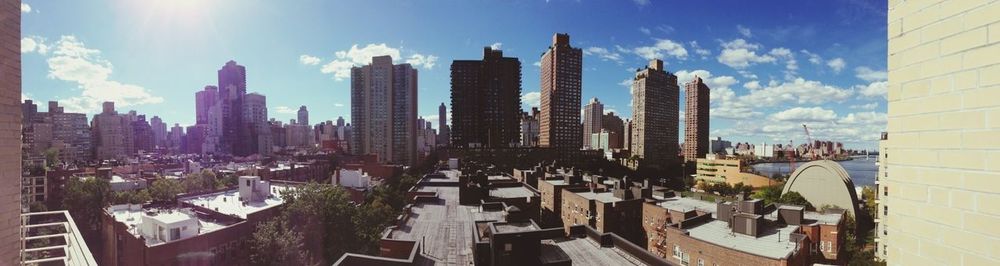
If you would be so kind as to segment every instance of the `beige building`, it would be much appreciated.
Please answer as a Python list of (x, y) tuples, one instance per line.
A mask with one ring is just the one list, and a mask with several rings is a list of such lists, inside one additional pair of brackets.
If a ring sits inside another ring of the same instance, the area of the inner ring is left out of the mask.
[(878, 248), (877, 253), (891, 265), (1000, 265), (1000, 203), (1000, 82), (1000, 1), (910, 1), (890, 0), (888, 5), (888, 117), (887, 140), (881, 144), (885, 159), (879, 172)]
[(95, 154), (97, 160), (119, 159), (124, 159), (134, 154), (133, 141), (133, 134), (129, 117), (125, 115), (120, 114), (115, 110), (113, 102), (104, 102), (102, 113), (94, 115), (91, 128), (94, 140)]
[(719, 183), (725, 182), (732, 186), (741, 183), (757, 188), (769, 186), (773, 184), (770, 178), (750, 173), (749, 174), (750, 167), (740, 160), (734, 159), (718, 159), (713, 155), (709, 154), (706, 158), (697, 158), (695, 182), (700, 182), (708, 184)]
[(417, 81), (418, 71), (409, 64), (393, 64), (393, 59), (389, 56), (375, 56), (369, 65), (351, 68), (351, 107), (353, 132), (351, 148), (354, 153), (359, 155), (376, 154), (380, 162), (410, 165), (416, 162)]

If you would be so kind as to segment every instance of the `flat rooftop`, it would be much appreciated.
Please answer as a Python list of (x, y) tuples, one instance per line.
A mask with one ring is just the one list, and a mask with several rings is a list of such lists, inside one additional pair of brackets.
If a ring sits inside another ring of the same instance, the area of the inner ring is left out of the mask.
[[(142, 220), (143, 214), (147, 212), (155, 213), (155, 219), (159, 220), (165, 223), (171, 223), (196, 218), (201, 226), (198, 235), (207, 233), (218, 230), (227, 226), (226, 224), (218, 223), (215, 220), (203, 219), (185, 212), (181, 212), (182, 208), (153, 208), (145, 209), (138, 205), (113, 205), (104, 210), (112, 215), (116, 222), (120, 222), (128, 226), (127, 231), (137, 238), (141, 235), (138, 228)], [(145, 241), (147, 246), (151, 246), (166, 243), (150, 236), (145, 236)]]
[(717, 220), (711, 220), (710, 222), (687, 228), (690, 237), (728, 248), (760, 256), (777, 259), (784, 258), (796, 249), (796, 243), (790, 241), (789, 234), (797, 230), (799, 226), (790, 226), (763, 228), (758, 237), (749, 236), (736, 233), (732, 233), (726, 222)]
[(565, 239), (545, 240), (542, 241), (541, 252), (541, 257), (542, 261), (557, 261), (568, 257), (572, 262), (573, 265), (594, 266), (617, 265), (648, 265), (643, 262), (635, 258), (624, 251), (616, 247), (603, 247), (598, 243), (589, 238), (563, 238)]
[(529, 222), (519, 222), (515, 223), (505, 223), (493, 224), (498, 233), (502, 233), (523, 232), (530, 231), (539, 230), (540, 228)]
[(494, 188), (490, 189), (489, 194), (491, 196), (501, 198), (521, 198), (539, 196), (539, 194), (529, 189), (523, 185), (519, 186), (513, 187), (506, 187)]
[(684, 212), (694, 210), (712, 214), (713, 218), (715, 217), (716, 209), (717, 207), (715, 203), (691, 198), (687, 198), (678, 196), (670, 198), (664, 198), (656, 196), (653, 197), (661, 201), (656, 204), (666, 209), (675, 211)]
[(579, 192), (575, 193), (589, 200), (596, 200), (605, 203), (611, 203), (623, 201), (623, 199), (614, 196), (612, 192), (597, 192), (599, 193), (591, 192)]
[(241, 218), (246, 219), (248, 214), (279, 205), (283, 203), (280, 192), (292, 188), (286, 185), (271, 183), (271, 197), (259, 202), (240, 202), (238, 189), (234, 189), (225, 191), (188, 197), (179, 199), (180, 201), (212, 210), (229, 215), (234, 215)]

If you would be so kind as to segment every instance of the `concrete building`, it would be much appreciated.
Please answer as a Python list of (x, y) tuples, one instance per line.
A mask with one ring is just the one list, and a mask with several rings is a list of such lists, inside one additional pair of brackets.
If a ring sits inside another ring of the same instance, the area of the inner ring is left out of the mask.
[(596, 144), (592, 144), (592, 135), (595, 133), (600, 133), (603, 128), (603, 109), (604, 105), (595, 97), (590, 100), (587, 105), (584, 106), (583, 121), (583, 137), (584, 135), (583, 146), (584, 149), (598, 149)]
[(1000, 100), (1000, 92), (997, 88), (1000, 55), (1000, 1), (890, 1), (888, 5), (888, 79), (887, 84), (888, 114), (887, 138), (882, 147), (886, 158), (879, 176), (879, 255), (891, 265), (941, 264), (1000, 265), (1000, 253), (996, 248), (1000, 235), (996, 225), (1000, 222), (1000, 145)]
[(775, 146), (773, 144), (769, 144), (765, 143), (763, 143), (759, 146), (755, 146), (754, 153), (755, 157), (760, 158), (770, 158), (774, 157)]
[(134, 155), (133, 144), (133, 136), (131, 123), (127, 116), (119, 114), (115, 110), (113, 102), (104, 102), (102, 113), (94, 115), (91, 127), (95, 152), (95, 159), (100, 160), (116, 159), (121, 160)]
[(246, 74), (246, 68), (238, 64), (230, 59), (222, 68), (217, 71), (218, 75), (219, 102), (222, 124), (220, 138), (221, 138), (219, 150), (224, 153), (240, 156), (245, 156), (251, 153), (248, 130), (244, 122), (244, 99), (247, 93)]
[(86, 114), (78, 113), (67, 113), (63, 111), (63, 107), (58, 106), (58, 102), (54, 101), (48, 102), (48, 112), (38, 112), (37, 107), (31, 100), (27, 100), (21, 105), (24, 116), (22, 132), (24, 157), (29, 158), (43, 158), (46, 150), (53, 148), (57, 150), (59, 155), (58, 159), (62, 162), (70, 163), (77, 162), (81, 163), (90, 161), (93, 157), (93, 151), (91, 131)]
[(732, 186), (740, 183), (757, 188), (769, 186), (774, 184), (770, 178), (750, 173), (751, 167), (747, 165), (744, 161), (736, 159), (724, 159), (718, 158), (713, 153), (703, 158), (698, 158), (695, 167), (696, 171), (695, 182), (708, 184), (721, 183), (726, 183)]
[(199, 153), (217, 153), (222, 151), (221, 137), (223, 132), (223, 124), (222, 105), (218, 87), (210, 85), (205, 87), (203, 91), (196, 92), (196, 124), (202, 127), (203, 135), (197, 143), (189, 143), (188, 145), (198, 146)]
[(521, 147), (537, 147), (539, 144), (539, 140), (538, 138), (540, 130), (539, 125), (539, 120), (540, 112), (537, 107), (533, 107), (531, 113), (523, 112), (521, 118)]
[(137, 115), (137, 119), (131, 122), (133, 138), (133, 145), (132, 150), (136, 153), (147, 153), (152, 152), (155, 147), (155, 136), (152, 127), (146, 119), (146, 115)]
[(361, 155), (376, 154), (380, 162), (388, 162), (408, 165), (416, 162), (417, 72), (410, 64), (393, 65), (392, 58), (388, 56), (372, 57), (372, 64), (360, 67), (353, 67), (351, 71), (351, 113), (353, 132), (351, 148), (353, 153)]
[(541, 94), (539, 124), (539, 146), (566, 149), (582, 149), (582, 133), (580, 122), (580, 108), (582, 88), (582, 49), (571, 47), (569, 34), (557, 34), (552, 37), (552, 44), (542, 55), (540, 61)]
[(297, 114), (298, 123), (305, 125), (309, 125), (309, 114), (306, 106), (303, 105), (298, 109)]
[(709, 122), (710, 116), (709, 112), (710, 106), (709, 100), (710, 96), (710, 90), (700, 77), (695, 76), (693, 80), (685, 84), (686, 109), (685, 110), (685, 137), (683, 153), (686, 162), (694, 162), (699, 158), (703, 158), (709, 150)]
[(245, 96), (244, 102), (245, 110), (244, 122), (249, 133), (248, 145), (253, 147), (251, 154), (258, 154), (264, 156), (271, 155), (273, 144), (270, 127), (268, 120), (268, 116), (266, 100), (266, 96), (256, 93), (250, 93)]
[(162, 120), (159, 116), (154, 116), (150, 121), (150, 125), (152, 129), (153, 133), (154, 148), (163, 147), (165, 146), (167, 133), (167, 125)]
[(782, 194), (795, 191), (815, 206), (833, 206), (847, 210), (847, 213), (855, 217), (862, 214), (858, 206), (859, 199), (852, 179), (847, 171), (838, 162), (827, 160), (816, 160), (798, 166), (785, 182)]
[(638, 70), (635, 75), (631, 89), (632, 97), (632, 132), (631, 155), (641, 158), (645, 166), (664, 168), (675, 165), (678, 152), (678, 105), (679, 89), (676, 76), (664, 70), (662, 60), (654, 59), (643, 69)]
[[(168, 142), (168, 146), (171, 151), (180, 151), (184, 144), (183, 140), (185, 136), (185, 132), (183, 127), (179, 126), (176, 122), (173, 127), (171, 127), (167, 138)], [(208, 142), (206, 139), (206, 143)]]
[[(602, 233), (613, 233), (622, 237), (637, 245), (643, 245), (647, 240), (639, 226), (642, 216), (642, 206), (644, 199), (651, 191), (651, 187), (632, 183), (626, 179), (607, 179), (599, 180), (595, 177), (591, 177), (590, 188), (576, 189), (563, 189), (560, 215), (564, 229), (568, 235), (572, 225), (587, 225)], [(594, 183), (600, 183), (602, 180), (614, 184), (604, 190)]]
[(720, 137), (716, 137), (716, 139), (713, 139), (709, 141), (709, 152), (715, 154), (720, 154), (725, 153), (727, 148), (732, 148), (732, 144), (729, 140), (724, 140)]
[(450, 128), (448, 124), (449, 118), (447, 108), (443, 102), (439, 107), (439, 111), (438, 124), (439, 122), (438, 130), (439, 136), (438, 134), (437, 144), (439, 145), (446, 146), (450, 145)]
[(451, 145), (458, 147), (516, 147), (520, 141), (521, 89), (521, 62), (515, 57), (504, 57), (502, 51), (484, 47), (482, 60), (454, 60), (451, 66), (451, 104), (452, 110)]

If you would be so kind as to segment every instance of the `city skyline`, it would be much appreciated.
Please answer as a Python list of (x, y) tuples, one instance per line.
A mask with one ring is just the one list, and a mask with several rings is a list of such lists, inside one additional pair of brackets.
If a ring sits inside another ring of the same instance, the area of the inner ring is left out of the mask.
[[(31, 11), (23, 12), (24, 96), (41, 103), (57, 99), (67, 112), (97, 113), (102, 100), (115, 100), (117, 109), (160, 117), (168, 125), (192, 126), (195, 120), (193, 94), (216, 81), (212, 72), (229, 59), (247, 66), (247, 89), (267, 96), (269, 116), (284, 121), (294, 118), (298, 106), (308, 106), (315, 121), (350, 119), (349, 67), (366, 64), (371, 55), (390, 54), (397, 63), (412, 63), (420, 72), (418, 115), (437, 124), (439, 102), (448, 102), (448, 63), (455, 59), (479, 57), (483, 46), (493, 46), (522, 61), (522, 110), (537, 106), (539, 91), (539, 68), (535, 65), (555, 31), (573, 35), (571, 45), (584, 49), (582, 102), (597, 96), (605, 105), (605, 111), (630, 117), (628, 88), (620, 84), (646, 63), (648, 57), (663, 57), (666, 70), (677, 75), (680, 84), (699, 74), (712, 89), (711, 135), (739, 142), (802, 143), (805, 139), (800, 124), (807, 123), (816, 138), (841, 140), (851, 148), (873, 148), (885, 123), (885, 80), (884, 6), (865, 3), (806, 3), (788, 2), (781, 12), (738, 2), (726, 4), (727, 8), (714, 11), (683, 7), (694, 4), (655, 2), (578, 3), (570, 1), (499, 3), (462, 3), (446, 7), (433, 5), (348, 3), (349, 9), (322, 2), (313, 8), (278, 6), (274, 3), (248, 2), (227, 6), (231, 2), (155, 1), (145, 5), (117, 2), (91, 2), (56, 4), (38, 1), (24, 1)], [(457, 11), (482, 5), (496, 6), (496, 15), (523, 13), (538, 14), (495, 31), (477, 31), (478, 22)], [(350, 9), (361, 14), (377, 7), (384, 14), (416, 22), (416, 27), (394, 28), (394, 23), (376, 22), (361, 28), (335, 26), (350, 22), (356, 16), (331, 14)], [(601, 10), (594, 22), (564, 23), (576, 13)], [(788, 14), (799, 10), (802, 15), (762, 20), (769, 12)], [(673, 19), (661, 19), (664, 10), (689, 10)], [(192, 19), (181, 21), (170, 19), (171, 12), (188, 14)], [(451, 14), (451, 19), (423, 19), (423, 15)], [(275, 47), (260, 38), (280, 40), (280, 50)], [(456, 32), (443, 36), (431, 34), (442, 29)], [(263, 25), (262, 21), (283, 21), (277, 25)], [(746, 10), (745, 14), (730, 15), (732, 10)], [(261, 13), (269, 7), (283, 12)], [(454, 26), (456, 20), (473, 22)], [(286, 28), (319, 28), (290, 31)], [(79, 25), (63, 21), (87, 21)], [(108, 30), (93, 31), (92, 26)]]

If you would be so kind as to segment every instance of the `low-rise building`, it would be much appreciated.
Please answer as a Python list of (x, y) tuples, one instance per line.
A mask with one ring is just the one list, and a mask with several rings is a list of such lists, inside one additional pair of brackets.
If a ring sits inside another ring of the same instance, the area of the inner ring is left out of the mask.
[(752, 169), (744, 161), (737, 159), (723, 159), (717, 158), (714, 154), (710, 154), (704, 158), (697, 158), (695, 182), (710, 184), (719, 183), (726, 183), (730, 185), (735, 185), (739, 183), (757, 188), (769, 186), (775, 183), (770, 178), (748, 172)]
[[(588, 188), (563, 189), (560, 215), (564, 229), (568, 234), (572, 225), (587, 225), (602, 233), (614, 233), (640, 246), (646, 241), (639, 224), (642, 217), (642, 206), (645, 196), (652, 194), (652, 188), (647, 184), (641, 187), (625, 179), (620, 180), (612, 180), (615, 184), (612, 188), (602, 189), (592, 185)], [(597, 183), (597, 179), (592, 177), (591, 184)]]

